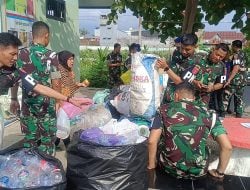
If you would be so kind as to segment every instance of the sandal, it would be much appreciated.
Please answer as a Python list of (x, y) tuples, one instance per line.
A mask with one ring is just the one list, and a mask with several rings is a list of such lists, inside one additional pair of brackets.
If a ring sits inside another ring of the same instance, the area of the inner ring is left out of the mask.
[(225, 174), (219, 171), (217, 170), (219, 169), (211, 169), (213, 170), (209, 170), (208, 172), (211, 176), (216, 178), (220, 178), (220, 179), (224, 177)]

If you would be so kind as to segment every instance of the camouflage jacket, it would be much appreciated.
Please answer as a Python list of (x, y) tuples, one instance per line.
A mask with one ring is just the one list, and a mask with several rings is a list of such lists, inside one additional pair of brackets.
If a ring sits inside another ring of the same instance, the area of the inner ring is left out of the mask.
[(14, 67), (9, 68), (7, 67), (3, 67), (1, 68), (0, 69), (0, 81), (1, 79), (0, 86), (0, 95), (7, 95), (8, 93), (9, 88), (12, 87), (18, 83), (20, 77), (19, 76), (17, 72), (16, 73), (16, 68)]
[(176, 52), (173, 56), (170, 64), (170, 68), (179, 76), (181, 76), (185, 70), (196, 64), (199, 64), (200, 61), (203, 57), (199, 54), (196, 53), (192, 56), (187, 58), (182, 56), (181, 52), (177, 51)]
[[(209, 54), (206, 58), (201, 60), (199, 65), (200, 67), (200, 69), (197, 75), (196, 76), (196, 80), (201, 81), (204, 85), (208, 85), (216, 83), (222, 83), (226, 82), (226, 70), (225, 65), (223, 62), (215, 63), (217, 64), (212, 63), (209, 59)], [(196, 94), (196, 100), (201, 101), (206, 104), (208, 105), (208, 104), (210, 97), (210, 93), (198, 91), (197, 89)]]
[[(113, 64), (118, 63), (122, 63), (122, 55), (119, 53), (110, 52), (112, 53), (108, 54), (107, 58), (106, 59), (108, 62), (109, 63)], [(112, 75), (119, 75), (120, 77), (121, 71), (121, 67), (119, 66), (120, 67), (116, 66), (118, 67), (109, 67), (109, 73)]]
[(240, 85), (241, 86), (245, 86), (247, 82), (247, 73), (246, 68), (247, 58), (245, 54), (242, 50), (239, 50), (239, 51), (233, 54), (232, 62), (233, 66), (232, 69), (231, 67), (232, 70), (235, 65), (239, 65), (240, 66), (240, 70), (239, 71), (235, 76), (231, 82), (232, 85), (236, 85), (236, 86)]
[(227, 133), (224, 128), (217, 118), (215, 125), (211, 130), (212, 120), (212, 115), (205, 107), (201, 107), (188, 99), (184, 99), (178, 102), (173, 102), (161, 106), (159, 112), (161, 118), (162, 124), (162, 134), (159, 146), (159, 151), (160, 155), (159, 159), (160, 163), (164, 168), (166, 172), (178, 178), (189, 178), (198, 177), (206, 174), (208, 165), (208, 155), (209, 153), (206, 147), (206, 141), (210, 133), (214, 138), (219, 135)]
[[(56, 53), (51, 51), (52, 50), (47, 49), (43, 46), (38, 44), (33, 44), (28, 48), (24, 48), (20, 50), (19, 54), (19, 58), (17, 62), (17, 66), (23, 70), (28, 74), (29, 74), (39, 83), (45, 86), (51, 87), (51, 80), (61, 78), (61, 75), (58, 67), (59, 65), (58, 59)], [(48, 106), (52, 106), (55, 104), (55, 100), (45, 96), (36, 94), (28, 94), (23, 90), (22, 105), (22, 114), (27, 116), (31, 113), (36, 116), (40, 116), (43, 117), (46, 113)]]
[(9, 88), (14, 86), (18, 85), (20, 80), (22, 81), (22, 89), (27, 92), (25, 93), (30, 93), (33, 89), (37, 83), (37, 82), (28, 75), (22, 70), (17, 69), (14, 64), (11, 68), (7, 67), (4, 67), (0, 68), (0, 95), (7, 95), (8, 93)]

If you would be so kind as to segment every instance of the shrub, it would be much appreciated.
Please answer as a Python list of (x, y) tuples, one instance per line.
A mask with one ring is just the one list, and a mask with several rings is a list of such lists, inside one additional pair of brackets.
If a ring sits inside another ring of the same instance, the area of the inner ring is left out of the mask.
[(108, 75), (108, 70), (106, 62), (106, 57), (108, 53), (108, 47), (104, 49), (92, 50), (88, 49), (81, 51), (80, 58), (81, 58), (80, 71), (80, 77), (81, 81), (85, 79), (86, 77), (89, 81), (91, 87), (97, 87), (106, 88), (107, 87)]

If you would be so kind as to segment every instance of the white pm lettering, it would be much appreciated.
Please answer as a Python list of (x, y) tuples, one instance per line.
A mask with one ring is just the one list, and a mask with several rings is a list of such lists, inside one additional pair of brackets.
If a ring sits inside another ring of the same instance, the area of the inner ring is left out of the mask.
[(240, 63), (240, 59), (234, 59), (233, 62), (234, 65), (239, 65)]
[(185, 80), (188, 79), (188, 82), (192, 82), (194, 80), (195, 76), (189, 71), (184, 75), (183, 79)]
[(25, 78), (25, 80), (33, 86), (36, 84), (34, 80), (31, 76), (27, 75)]
[(222, 75), (224, 76), (221, 76), (220, 83), (222, 83), (226, 82), (226, 75)]

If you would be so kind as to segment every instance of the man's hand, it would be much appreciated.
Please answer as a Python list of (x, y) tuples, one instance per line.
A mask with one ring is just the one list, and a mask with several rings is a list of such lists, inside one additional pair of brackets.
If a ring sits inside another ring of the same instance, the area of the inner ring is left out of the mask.
[(70, 103), (80, 108), (81, 108), (82, 105), (90, 105), (91, 103), (87, 100), (80, 100), (77, 98), (72, 97), (72, 98), (69, 99), (69, 103)]
[(163, 69), (163, 70), (168, 69), (169, 69), (169, 66), (166, 60), (164, 59), (158, 59), (156, 63), (156, 67)]
[(204, 89), (204, 86), (202, 82), (197, 80), (193, 80), (193, 85), (194, 83), (195, 87), (201, 90), (202, 90), (203, 87)]
[(209, 93), (214, 91), (214, 85), (203, 85), (202, 83), (201, 91)]
[(224, 84), (223, 88), (228, 87), (226, 86), (230, 85), (231, 81), (229, 80)]
[(18, 101), (19, 100), (11, 100), (10, 107), (10, 112), (16, 115), (19, 114), (20, 110), (20, 105)]

